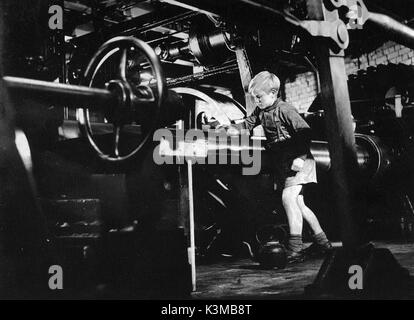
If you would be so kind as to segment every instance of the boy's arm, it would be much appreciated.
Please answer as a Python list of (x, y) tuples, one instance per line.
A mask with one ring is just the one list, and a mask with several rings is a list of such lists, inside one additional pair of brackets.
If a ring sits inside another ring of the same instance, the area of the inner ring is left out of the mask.
[(234, 124), (230, 126), (232, 127), (239, 131), (244, 130), (242, 129), (248, 130), (251, 132), (254, 128), (260, 124), (259, 117), (260, 109), (257, 107), (256, 107), (252, 114), (244, 119), (244, 121), (238, 124)]
[(301, 116), (298, 112), (294, 107), (289, 105), (290, 106), (285, 107), (281, 109), (281, 117), (284, 122), (287, 123), (294, 133), (293, 139), (292, 143), (297, 144), (303, 144), (309, 147), (311, 140), (311, 129), (305, 120)]

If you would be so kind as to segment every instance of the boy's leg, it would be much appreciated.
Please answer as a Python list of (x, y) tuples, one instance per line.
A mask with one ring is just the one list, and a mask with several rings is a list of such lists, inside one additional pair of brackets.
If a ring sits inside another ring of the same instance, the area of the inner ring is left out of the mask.
[(318, 220), (316, 216), (310, 208), (305, 205), (303, 195), (298, 195), (298, 205), (302, 212), (303, 217), (309, 224), (313, 232), (313, 244), (308, 248), (304, 250), (305, 255), (314, 256), (322, 255), (332, 248), (332, 246), (326, 235), (322, 229)]
[(297, 253), (302, 250), (302, 236), (303, 220), (302, 213), (297, 200), (302, 188), (302, 185), (296, 185), (287, 187), (283, 190), (282, 195), (282, 203), (286, 212), (289, 226), (290, 234), (289, 241), (287, 245), (287, 250), (290, 252)]
[(282, 203), (287, 215), (290, 233), (293, 234), (300, 235), (302, 234), (303, 222), (302, 212), (298, 204), (298, 197), (301, 191), (302, 187), (301, 185), (294, 185), (296, 186), (291, 186), (284, 189), (282, 193)]
[(313, 211), (308, 207), (305, 204), (303, 195), (299, 195), (297, 199), (298, 203), (298, 205), (302, 213), (303, 219), (307, 222), (308, 222), (312, 230), (315, 235), (323, 232), (323, 231), (317, 218)]

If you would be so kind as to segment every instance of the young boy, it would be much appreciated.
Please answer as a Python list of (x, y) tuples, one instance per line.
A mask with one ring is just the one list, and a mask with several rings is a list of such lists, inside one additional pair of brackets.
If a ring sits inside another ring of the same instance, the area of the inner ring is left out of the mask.
[[(270, 151), (278, 187), (283, 188), (282, 195), (282, 203), (286, 212), (290, 231), (290, 236), (286, 246), (288, 258), (288, 262), (295, 262), (303, 260), (307, 256), (314, 256), (321, 255), (331, 248), (331, 244), (322, 229), (317, 218), (310, 208), (306, 206), (303, 196), (303, 189), (304, 185), (317, 182), (316, 175), (316, 164), (310, 152), (310, 128), (294, 107), (277, 97), (280, 85), (278, 77), (270, 72), (264, 71), (256, 75), (249, 84), (249, 93), (254, 96), (257, 106), (251, 115), (246, 118), (244, 122), (228, 127), (226, 132), (230, 135), (238, 135), (243, 128), (252, 131), (257, 125), (262, 125), (267, 139), (266, 149)], [(313, 243), (307, 250), (302, 250), (302, 239), (303, 219), (308, 222), (313, 232)]]

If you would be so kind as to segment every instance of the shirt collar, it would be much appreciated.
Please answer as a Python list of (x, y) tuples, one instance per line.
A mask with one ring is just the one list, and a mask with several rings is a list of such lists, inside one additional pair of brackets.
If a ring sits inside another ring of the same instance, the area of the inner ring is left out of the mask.
[(274, 104), (270, 106), (263, 109), (263, 111), (269, 111), (275, 109), (279, 104), (282, 100), (281, 97), (278, 97), (274, 103)]

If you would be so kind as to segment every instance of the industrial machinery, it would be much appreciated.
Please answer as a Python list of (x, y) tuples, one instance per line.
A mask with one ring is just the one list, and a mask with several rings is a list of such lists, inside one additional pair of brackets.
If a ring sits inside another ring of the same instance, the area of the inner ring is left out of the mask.
[[(234, 1), (234, 11), (211, 1), (201, 4), (197, 1), (95, 1), (91, 7), (88, 1), (61, 1), (65, 22), (64, 30), (37, 30), (34, 39), (44, 39), (38, 42), (22, 37), (27, 47), (9, 43), (35, 25), (35, 16), (51, 4), (44, 0), (28, 11), (22, 30), (8, 27), (21, 22), (17, 13), (27, 1), (21, 0), (0, 5), (1, 12), (8, 12), (2, 24), (14, 32), (3, 35), (0, 50), (4, 50), (1, 73), (3, 114), (1, 128), (5, 138), (1, 150), (2, 186), (0, 196), (4, 226), (0, 247), (1, 259), (13, 276), (0, 275), (0, 296), (89, 297), (118, 298), (187, 297), (194, 286), (193, 261), (188, 256), (216, 258), (222, 253), (241, 254), (243, 243), (284, 237), (281, 227), (285, 224), (280, 203), (275, 202), (275, 187), (264, 146), (264, 136), (258, 129), (241, 148), (235, 148), (229, 137), (212, 142), (207, 138), (215, 121), (224, 124), (236, 123), (252, 112), (254, 105), (246, 89), (253, 73), (264, 68), (277, 72), (283, 82), (296, 73), (316, 70), (318, 51), (312, 45), (312, 38), (324, 39), (334, 54), (339, 55), (349, 44), (348, 25), (356, 22), (342, 12), (351, 12), (350, 1), (330, 1), (324, 12), (330, 19), (309, 18), (317, 1), (284, 1), (271, 7), (263, 1)], [(394, 175), (403, 176), (398, 168), (409, 163), (413, 153), (412, 130), (404, 131), (405, 140), (398, 145), (383, 130), (379, 120), (373, 124), (361, 116), (361, 122), (370, 124), (369, 129), (359, 125), (352, 136), (359, 183), (355, 188), (361, 197), (374, 199), (385, 194), (400, 204), (402, 212), (414, 213), (411, 205), (411, 181), (401, 180), (389, 187)], [(260, 174), (253, 177), (242, 176), (240, 162), (221, 165), (190, 164), (188, 171), (179, 152), (172, 164), (157, 165), (153, 157), (160, 144), (153, 132), (161, 128), (174, 132), (193, 130), (199, 133), (197, 141), (184, 141), (186, 147), (194, 150), (201, 144), (209, 155), (230, 157), (245, 152), (261, 152)], [(314, 101), (314, 118), (308, 121), (321, 129), (312, 142), (311, 151), (317, 162), (321, 188), (328, 193), (332, 188), (329, 179), (337, 173), (338, 154), (332, 147), (333, 127), (326, 127), (319, 121), (332, 118), (325, 101)], [(61, 265), (68, 271), (71, 287), (62, 294), (47, 287), (45, 268), (51, 265)], [(331, 203), (320, 198), (322, 191), (314, 189), (312, 193), (333, 234), (338, 234), (338, 221), (329, 216)], [(404, 43), (413, 44), (412, 29), (394, 30), (400, 25), (394, 20), (390, 25), (391, 31)], [(385, 22), (383, 15), (372, 14), (367, 18), (363, 1), (353, 1), (363, 8), (362, 24), (369, 20), (382, 27)], [(249, 11), (262, 14), (260, 23), (242, 21)], [(350, 79), (351, 93), (358, 91), (358, 81)], [(372, 209), (363, 222), (376, 221)], [(269, 224), (276, 232), (265, 235), (263, 231)], [(412, 165), (403, 167), (410, 175), (413, 170)], [(407, 91), (407, 104), (413, 99)]]

